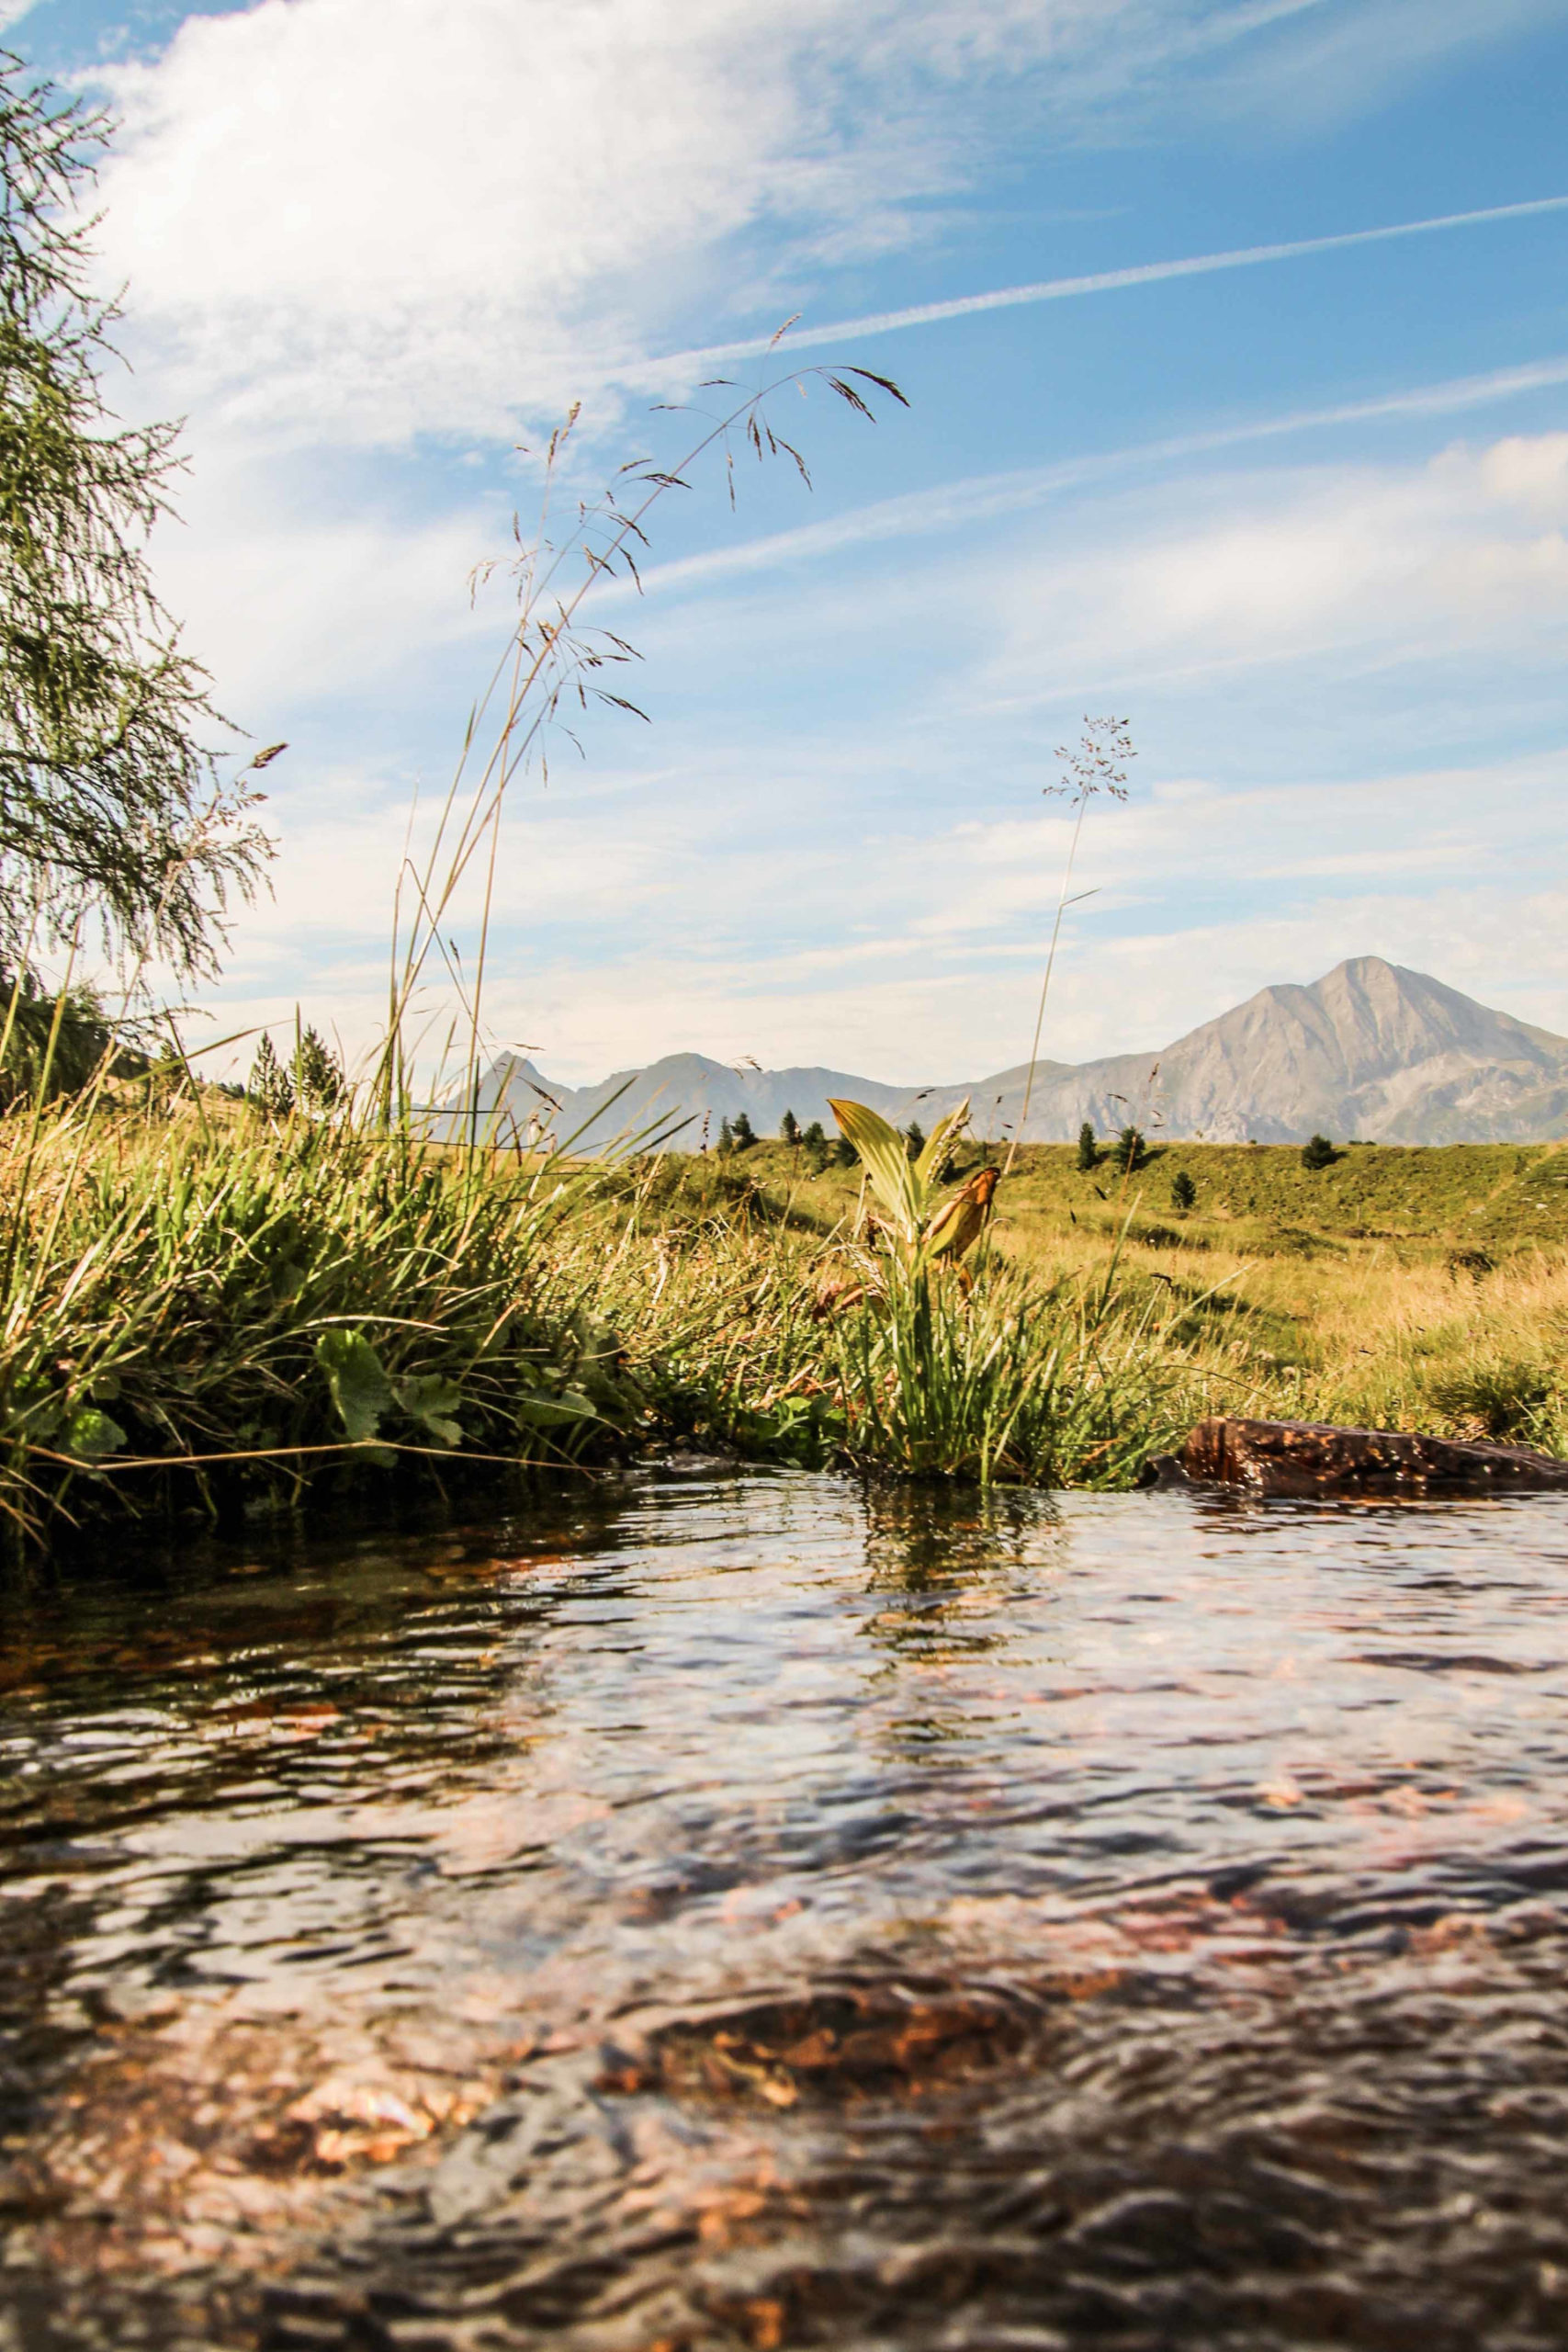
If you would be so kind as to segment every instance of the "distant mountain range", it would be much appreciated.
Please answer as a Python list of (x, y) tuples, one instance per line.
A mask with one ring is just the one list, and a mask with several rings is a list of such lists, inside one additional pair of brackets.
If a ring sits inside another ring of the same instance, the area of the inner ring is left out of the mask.
[[(1297, 1142), (1318, 1131), (1335, 1137), (1412, 1144), (1546, 1140), (1568, 1134), (1568, 1040), (1487, 1008), (1430, 977), (1372, 957), (1347, 960), (1312, 986), (1275, 985), (1167, 1046), (1078, 1064), (1040, 1063), (1023, 1141), (1070, 1141), (1087, 1119), (1101, 1135), (1134, 1122), (1150, 1135), (1223, 1141)], [(659, 1125), (675, 1149), (693, 1149), (743, 1109), (759, 1136), (776, 1135), (785, 1110), (833, 1131), (829, 1096), (848, 1097), (874, 1106), (897, 1125), (917, 1119), (923, 1128), (968, 1096), (976, 1135), (996, 1140), (1010, 1135), (1021, 1114), (1028, 1069), (1022, 1065), (972, 1080), (905, 1089), (820, 1066), (766, 1072), (685, 1053), (575, 1090), (547, 1079), (531, 1062), (502, 1055), (479, 1081), (478, 1116), (484, 1127), (596, 1149)], [(444, 1125), (452, 1133), (474, 1107), (467, 1091), (451, 1099)]]

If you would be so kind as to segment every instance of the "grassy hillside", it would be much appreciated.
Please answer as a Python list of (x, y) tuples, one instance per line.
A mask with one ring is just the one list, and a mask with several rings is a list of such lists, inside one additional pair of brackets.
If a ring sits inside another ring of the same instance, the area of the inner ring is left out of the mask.
[[(1568, 1149), (1558, 1146), (1349, 1147), (1325, 1170), (1304, 1170), (1298, 1147), (1173, 1145), (1156, 1148), (1130, 1179), (1105, 1165), (1081, 1173), (1073, 1147), (1026, 1148), (998, 1194), (991, 1246), (1022, 1278), (1082, 1287), (1101, 1280), (1125, 1232), (1114, 1283), (1125, 1306), (1156, 1307), (1167, 1426), (1217, 1409), (1523, 1441), (1568, 1452)], [(854, 1212), (859, 1184), (853, 1171), (833, 1168), (809, 1178), (783, 1146), (765, 1144), (719, 1170), (694, 1161), (664, 1181), (691, 1192), (753, 1193), (759, 1212), (825, 1235)], [(1172, 1206), (1171, 1181), (1185, 1170), (1197, 1198), (1186, 1215)]]
[[(1303, 1168), (1299, 1147), (1175, 1143), (1152, 1147), (1143, 1165), (1128, 1179), (1104, 1156), (1094, 1172), (1079, 1172), (1074, 1146), (1024, 1147), (998, 1204), (996, 1244), (1008, 1254), (1029, 1260), (1069, 1233), (1114, 1234), (1131, 1212), (1134, 1238), (1261, 1257), (1348, 1251), (1359, 1243), (1379, 1245), (1379, 1254), (1416, 1265), (1470, 1250), (1498, 1257), (1525, 1248), (1568, 1244), (1568, 1144), (1342, 1147), (1333, 1166), (1315, 1171)], [(789, 1194), (802, 1212), (830, 1225), (852, 1204), (859, 1185), (853, 1171), (834, 1167), (811, 1177), (798, 1155), (769, 1142), (728, 1163), (781, 1199)], [(1172, 1182), (1183, 1170), (1196, 1189), (1196, 1206), (1184, 1216), (1172, 1206)], [(973, 1146), (962, 1158), (964, 1165), (979, 1157)]]

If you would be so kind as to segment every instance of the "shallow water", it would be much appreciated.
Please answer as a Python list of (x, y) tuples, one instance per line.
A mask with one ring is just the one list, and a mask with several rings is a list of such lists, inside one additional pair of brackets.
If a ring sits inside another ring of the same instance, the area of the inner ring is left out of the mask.
[(818, 2344), (858, 2347), (1551, 2347), (1568, 2342), (1568, 1504), (1553, 1498), (1431, 1509), (1238, 1508), (1184, 1497), (881, 1498), (823, 1476), (648, 1476), (502, 1525), (227, 1561), (0, 1603), (4, 2210), (0, 2346), (502, 2347), (556, 2340), (593, 2352)]

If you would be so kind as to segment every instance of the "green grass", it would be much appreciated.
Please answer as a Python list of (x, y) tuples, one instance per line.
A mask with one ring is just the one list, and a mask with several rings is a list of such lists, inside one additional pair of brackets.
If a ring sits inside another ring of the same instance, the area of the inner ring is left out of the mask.
[(0, 1501), (17, 1532), (35, 1538), (114, 1512), (155, 1512), (193, 1503), (220, 1518), (303, 1498), (323, 1474), (419, 1466), (427, 1476), (460, 1456), (549, 1465), (614, 1451), (647, 1409), (616, 1347), (552, 1244), (583, 1200), (590, 1180), (545, 1170), (523, 1177), (297, 1120), (278, 1131), (245, 1114), (220, 1125), (64, 1113), (0, 1127), (0, 1170), (9, 1179), (6, 1242), (0, 1272)]
[[(56, 1107), (0, 1117), (0, 1177), (7, 1204), (0, 1272), (0, 1503), (19, 1543), (49, 1545), (75, 1530), (196, 1510), (233, 1526), (358, 1487), (381, 1494), (605, 1461), (672, 1445), (722, 1446), (750, 1459), (905, 1477), (1117, 1487), (1205, 1413), (1222, 1409), (1514, 1438), (1568, 1452), (1568, 1165), (1554, 1149), (1358, 1150), (1315, 1176), (1285, 1150), (1173, 1146), (1126, 1183), (1078, 1172), (1068, 1148), (1024, 1152), (967, 1290), (952, 1271), (870, 1254), (857, 1235), (854, 1172), (805, 1173), (797, 1156), (769, 1145), (728, 1161), (674, 1157), (617, 1169), (476, 1158), (295, 1119), (282, 1125), (210, 1099), (198, 1114)], [(1168, 1207), (1171, 1174), (1186, 1166), (1199, 1191), (1190, 1216)], [(876, 1292), (846, 1308), (823, 1302), (878, 1264)]]
[[(1076, 1146), (1023, 1147), (998, 1205), (998, 1235), (1001, 1247), (1026, 1259), (1074, 1217), (1087, 1233), (1112, 1234), (1133, 1206), (1135, 1232), (1178, 1228), (1187, 1248), (1201, 1244), (1249, 1253), (1292, 1254), (1314, 1245), (1337, 1250), (1357, 1239), (1394, 1243), (1414, 1261), (1462, 1247), (1509, 1253), (1529, 1244), (1568, 1246), (1568, 1144), (1342, 1147), (1333, 1167), (1315, 1172), (1303, 1169), (1299, 1147), (1177, 1144), (1153, 1146), (1144, 1165), (1127, 1181), (1106, 1160), (1089, 1174), (1076, 1169)], [(811, 1177), (800, 1154), (766, 1143), (729, 1163), (777, 1198), (792, 1193), (800, 1210), (831, 1225), (858, 1190), (855, 1171), (833, 1168)], [(1171, 1181), (1182, 1170), (1194, 1181), (1197, 1205), (1184, 1217), (1171, 1204)], [(977, 1159), (977, 1147), (968, 1146), (963, 1162)]]

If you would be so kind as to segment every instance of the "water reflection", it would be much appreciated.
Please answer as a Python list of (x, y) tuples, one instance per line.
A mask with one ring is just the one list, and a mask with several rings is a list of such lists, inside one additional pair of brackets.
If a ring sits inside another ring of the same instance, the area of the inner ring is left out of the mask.
[(1393, 2345), (1534, 2346), (1568, 2335), (1558, 2188), (1568, 2096), (1561, 1990), (1568, 1862), (1568, 1507), (1551, 1498), (1444, 1510), (1232, 1510), (1186, 1498), (872, 1496), (829, 1478), (723, 1476), (573, 1494), (525, 1522), (196, 1564), (157, 1581), (4, 1596), (0, 1994), (11, 2301), (35, 2340), (502, 2346), (564, 2330), (575, 2346), (837, 2344)]

